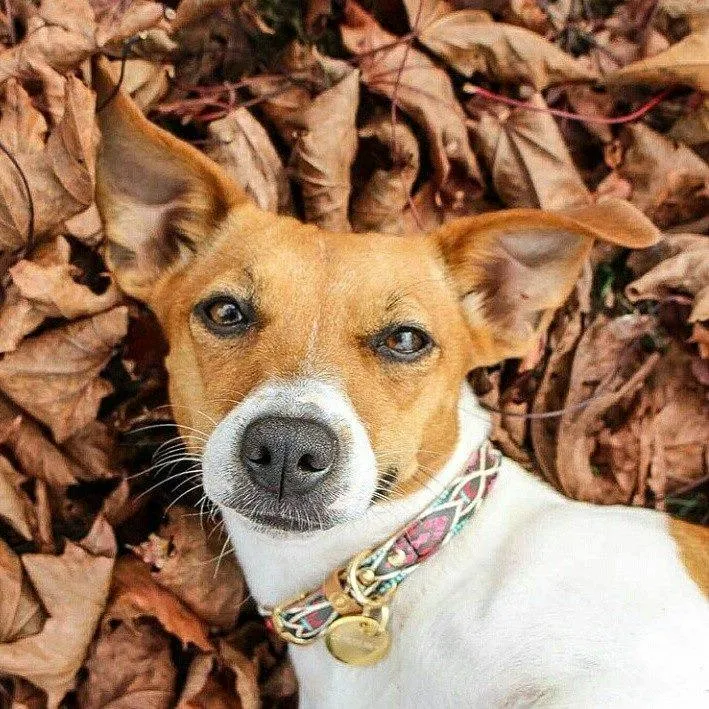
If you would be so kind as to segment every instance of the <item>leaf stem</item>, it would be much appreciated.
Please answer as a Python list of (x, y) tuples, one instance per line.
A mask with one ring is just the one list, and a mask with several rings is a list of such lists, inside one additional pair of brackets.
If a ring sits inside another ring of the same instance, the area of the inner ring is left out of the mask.
[(642, 117), (667, 98), (672, 91), (673, 87), (667, 88), (654, 96), (633, 112), (621, 116), (613, 117), (597, 116), (589, 114), (583, 114), (546, 107), (537, 106), (528, 102), (505, 96), (475, 85), (466, 85), (466, 91), (490, 100), (527, 110), (551, 114), (555, 116), (577, 121), (610, 125), (621, 124), (631, 122)]

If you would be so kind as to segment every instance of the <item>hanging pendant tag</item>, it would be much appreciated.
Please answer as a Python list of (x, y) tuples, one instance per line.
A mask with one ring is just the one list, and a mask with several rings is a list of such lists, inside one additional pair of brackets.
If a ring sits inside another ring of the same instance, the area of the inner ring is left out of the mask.
[(389, 650), (391, 639), (386, 626), (388, 618), (388, 607), (383, 607), (380, 611), (378, 619), (373, 617), (366, 611), (363, 615), (344, 616), (335, 621), (328, 629), (325, 640), (328, 651), (338, 660), (350, 665), (363, 666), (375, 664), (385, 657)]

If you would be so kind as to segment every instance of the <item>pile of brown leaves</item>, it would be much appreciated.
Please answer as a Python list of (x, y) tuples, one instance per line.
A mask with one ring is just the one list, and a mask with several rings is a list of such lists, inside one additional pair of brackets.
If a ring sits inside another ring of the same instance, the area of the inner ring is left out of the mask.
[(709, 524), (709, 32), (709, 7), (704, 0), (369, 0), (311, 0), (301, 9), (295, 0), (176, 0), (165, 5), (147, 0), (4, 0), (0, 18), (0, 705), (16, 707), (295, 707), (297, 686), (283, 647), (262, 626), (217, 522), (200, 513), (199, 462), (181, 449), (166, 404), (163, 342), (148, 312), (122, 295), (101, 260), (102, 230), (93, 201), (97, 110), (90, 86), (90, 59), (100, 53), (112, 59), (122, 85), (151, 117), (204, 149), (266, 209), (299, 215), (327, 229), (399, 233), (431, 229), (457, 216), (510, 206), (561, 208), (610, 194), (630, 200), (666, 232), (660, 244), (642, 253), (598, 246), (574, 293), (530, 357), (471, 375), (481, 400), (494, 410), (494, 439), (505, 452), (574, 497), (597, 502), (654, 506)]

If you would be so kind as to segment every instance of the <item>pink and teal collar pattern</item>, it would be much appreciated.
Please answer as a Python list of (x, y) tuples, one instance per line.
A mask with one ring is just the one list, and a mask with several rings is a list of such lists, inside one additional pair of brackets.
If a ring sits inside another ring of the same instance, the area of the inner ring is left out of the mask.
[(381, 544), (354, 557), (347, 566), (334, 572), (317, 588), (275, 608), (263, 610), (267, 625), (287, 641), (299, 644), (307, 644), (317, 639), (340, 617), (365, 613), (366, 609), (385, 605), (398, 586), (426, 560), (458, 534), (477, 511), (490, 490), (498, 474), (502, 455), (487, 441), (470, 458), (463, 473), (456, 477), (424, 511), (401, 530)]

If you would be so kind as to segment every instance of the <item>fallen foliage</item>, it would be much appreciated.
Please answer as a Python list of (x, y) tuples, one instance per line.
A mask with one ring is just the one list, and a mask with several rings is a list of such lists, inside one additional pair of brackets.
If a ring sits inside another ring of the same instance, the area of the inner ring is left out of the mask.
[(492, 438), (503, 451), (573, 498), (653, 507), (709, 525), (709, 14), (701, 0), (547, 2), (540, 0), (424, 0), (275, 2), (271, 0), (134, 0), (6, 0), (0, 4), (0, 705), (16, 707), (169, 707), (213, 709), (297, 706), (297, 684), (282, 642), (265, 631), (219, 522), (213, 518), (200, 488), (199, 460), (181, 445), (167, 405), (164, 344), (153, 316), (121, 294), (103, 260), (103, 233), (94, 201), (96, 148), (99, 142), (90, 58), (108, 56), (114, 76), (151, 118), (206, 151), (265, 209), (301, 217), (326, 229), (399, 233), (429, 230), (459, 216), (519, 205), (561, 210), (609, 195), (627, 200), (666, 232), (658, 245), (638, 253), (598, 244), (572, 295), (528, 357), (471, 373), (471, 381), (493, 421)]

